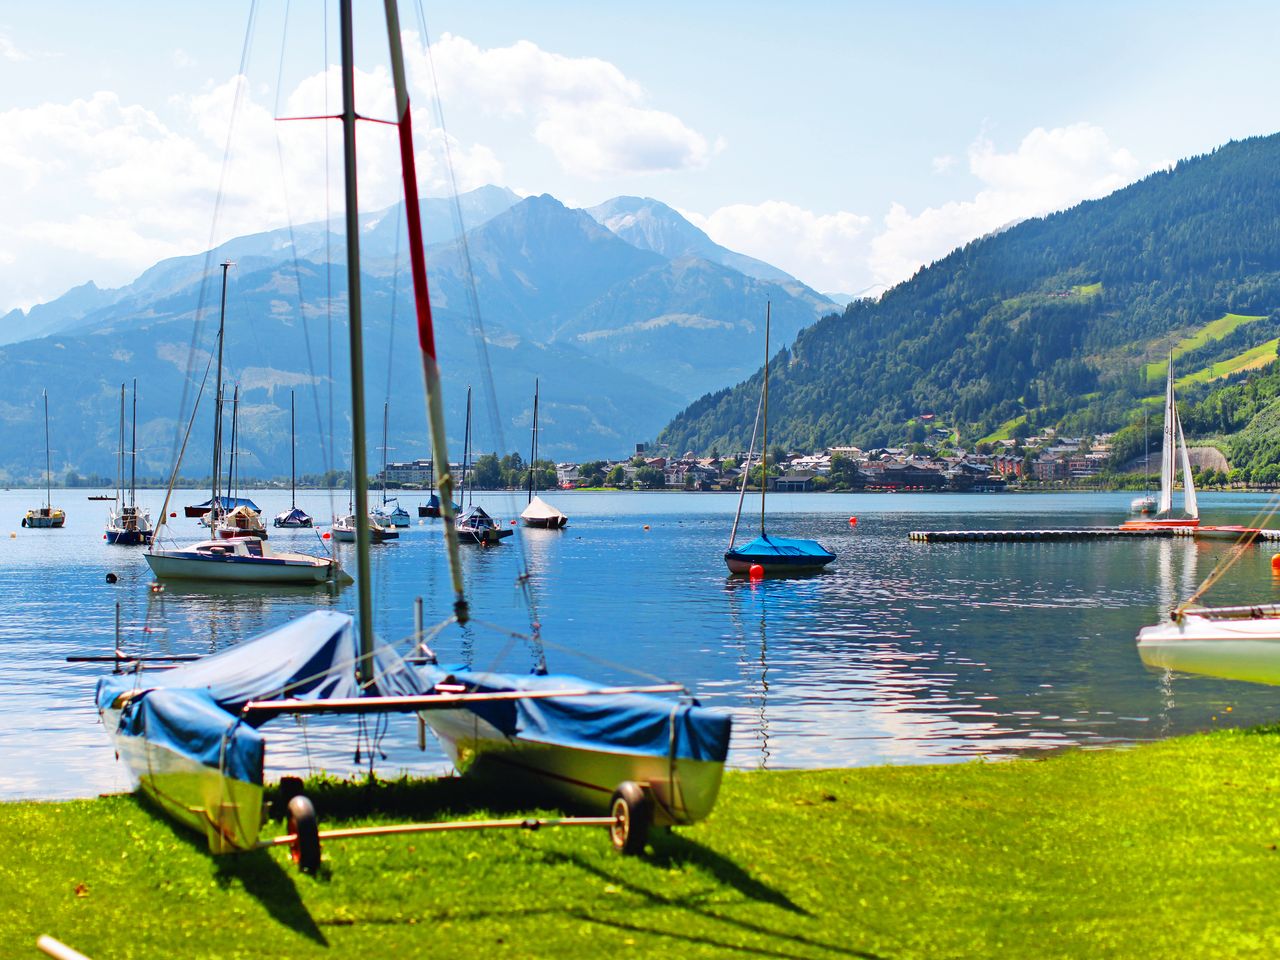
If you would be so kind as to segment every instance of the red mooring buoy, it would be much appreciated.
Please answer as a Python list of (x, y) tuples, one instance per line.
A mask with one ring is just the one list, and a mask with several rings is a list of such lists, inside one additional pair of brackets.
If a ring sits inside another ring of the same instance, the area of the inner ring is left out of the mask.
[(754, 581), (763, 580), (765, 573), (764, 567), (759, 564), (751, 564), (748, 575), (750, 580)]
[(849, 516), (848, 523), (850, 527), (856, 526), (858, 521), (856, 516)]

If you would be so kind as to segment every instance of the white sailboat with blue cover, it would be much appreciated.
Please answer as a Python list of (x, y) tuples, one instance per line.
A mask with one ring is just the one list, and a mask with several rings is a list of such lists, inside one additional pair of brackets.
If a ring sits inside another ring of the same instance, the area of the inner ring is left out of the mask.
[[(142, 671), (143, 661), (128, 663), (130, 673), (101, 679), (96, 692), (97, 707), (119, 753), (150, 797), (175, 819), (205, 834), (213, 852), (240, 851), (273, 844), (288, 845), (304, 870), (318, 867), (321, 839), (365, 833), (359, 829), (320, 832), (310, 800), (297, 795), (289, 802), (290, 832), (269, 841), (261, 838), (267, 724), (275, 717), (316, 713), (413, 713), (425, 717), (464, 772), (517, 773), (571, 802), (588, 802), (603, 816), (490, 822), (488, 826), (531, 827), (550, 824), (607, 827), (615, 845), (627, 853), (642, 849), (648, 823), (691, 823), (711, 811), (728, 749), (730, 719), (685, 697), (658, 696), (682, 691), (675, 683), (613, 688), (568, 676), (478, 673), (439, 666), (416, 631), (408, 651), (374, 641), (368, 521), (363, 511), (354, 513), (358, 589), (356, 617), (329, 610), (314, 612), (204, 660), (159, 674)], [(400, 31), (394, 0), (385, 9), (397, 106), (417, 319), (432, 440), (439, 463), (448, 464), (433, 324), (428, 296)], [(351, 0), (340, 0), (348, 286), (355, 497), (362, 504), (367, 496), (360, 291), (358, 206), (356, 200)], [(452, 514), (453, 481), (446, 468), (439, 478), (455, 623), (470, 620)]]

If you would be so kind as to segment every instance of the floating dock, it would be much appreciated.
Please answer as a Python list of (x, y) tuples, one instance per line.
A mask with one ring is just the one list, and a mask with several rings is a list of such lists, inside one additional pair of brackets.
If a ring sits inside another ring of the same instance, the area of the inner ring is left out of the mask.
[[(1057, 529), (910, 531), (909, 540), (931, 543), (962, 542), (1042, 542), (1082, 541), (1110, 539), (1157, 538), (1188, 538), (1232, 542), (1240, 540), (1250, 531), (1236, 527), (1130, 528), (1107, 526)], [(1270, 529), (1253, 530), (1254, 541), (1280, 542), (1280, 530)]]

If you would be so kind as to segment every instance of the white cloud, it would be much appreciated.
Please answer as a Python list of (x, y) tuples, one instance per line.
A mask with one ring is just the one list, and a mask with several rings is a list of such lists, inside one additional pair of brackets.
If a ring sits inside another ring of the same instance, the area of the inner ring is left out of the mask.
[(950, 154), (933, 157), (932, 166), (934, 173), (939, 174), (947, 173), (952, 170), (957, 162), (957, 158)]
[(178, 48), (173, 51), (171, 57), (172, 63), (179, 68), (188, 68), (196, 64), (196, 60), (183, 49)]
[(767, 201), (756, 205), (737, 204), (723, 207), (706, 216), (685, 213), (688, 218), (704, 229), (713, 240), (733, 250), (758, 258), (785, 270), (818, 290), (848, 292), (862, 288), (867, 253), (869, 217), (843, 211), (827, 214), (819, 214), (782, 201)]
[(13, 62), (23, 62), (32, 59), (32, 56), (16, 46), (8, 36), (4, 34), (0, 34), (0, 58)]
[[(52, 298), (88, 279), (112, 286), (127, 282), (160, 257), (201, 251), (208, 242), (338, 214), (343, 209), (340, 126), (332, 120), (277, 122), (273, 91), (235, 77), (151, 105), (127, 103), (105, 90), (69, 102), (0, 111), (0, 180), (6, 187), (4, 223), (0, 223), (0, 262), (11, 263), (0, 312)], [(542, 144), (565, 169), (584, 179), (699, 168), (721, 147), (647, 102), (645, 90), (603, 59), (562, 57), (526, 42), (485, 50), (461, 37), (445, 35), (430, 49), (441, 94), (451, 112), (493, 117), (495, 123), (515, 127), (515, 138)], [(422, 105), (432, 103), (435, 87), (423, 45), (414, 33), (404, 35), (415, 116), (415, 143), (421, 192), (428, 195), (506, 182), (506, 169), (492, 145), (446, 136)], [(393, 127), (365, 123), (359, 133), (361, 209), (370, 210), (393, 203), (401, 197), (397, 133)], [(303, 78), (280, 97), (279, 113), (297, 117), (336, 113), (341, 99), (339, 70), (334, 67)], [(393, 118), (394, 97), (387, 67), (356, 72), (357, 108), (365, 117)], [(0, 58), (28, 57), (0, 34)], [(194, 63), (184, 50), (167, 54), (176, 68)]]
[[(442, 95), (453, 111), (470, 110), (531, 125), (532, 132), (568, 173), (586, 178), (666, 172), (702, 168), (723, 144), (712, 143), (673, 114), (649, 107), (644, 89), (611, 64), (596, 58), (572, 58), (545, 51), (525, 40), (503, 48), (483, 49), (461, 37), (445, 34), (430, 49)], [(415, 35), (406, 34), (411, 69), (425, 81), (429, 67)]]
[(900, 203), (893, 203), (884, 218), (884, 229), (872, 240), (869, 264), (872, 279), (888, 287), (909, 277), (920, 267), (945, 255), (956, 247), (992, 231), (1027, 218), (1066, 208), (1083, 200), (1105, 196), (1155, 168), (1141, 163), (1127, 150), (1113, 145), (1102, 128), (1082, 122), (1058, 129), (1033, 129), (1012, 153), (1000, 153), (986, 136), (977, 138), (968, 151), (969, 170), (984, 185), (972, 199), (950, 202), (912, 214)]

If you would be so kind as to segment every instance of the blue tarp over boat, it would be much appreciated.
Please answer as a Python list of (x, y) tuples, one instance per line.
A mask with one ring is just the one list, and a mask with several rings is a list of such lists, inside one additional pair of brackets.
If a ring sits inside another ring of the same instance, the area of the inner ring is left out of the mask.
[[(250, 499), (246, 498), (224, 496), (216, 499), (220, 506), (220, 510), (225, 513), (241, 506), (245, 506), (257, 513), (261, 512), (260, 508)], [(211, 499), (195, 505), (189, 505), (185, 507), (185, 515), (189, 518), (198, 518), (209, 512), (215, 501)]]
[(732, 549), (726, 553), (726, 560), (738, 561), (749, 564), (758, 563), (766, 569), (770, 567), (799, 569), (821, 567), (835, 559), (835, 555), (813, 540), (772, 537), (765, 535), (739, 547)]
[[(705, 709), (695, 703), (641, 694), (606, 694), (468, 704), (467, 708), (507, 736), (527, 742), (597, 751), (723, 762), (727, 755), (732, 717)], [(422, 676), (429, 687), (442, 682), (464, 685), (468, 693), (488, 693), (506, 691), (589, 691), (602, 685), (566, 674), (523, 675), (457, 671), (431, 666), (422, 669)]]

